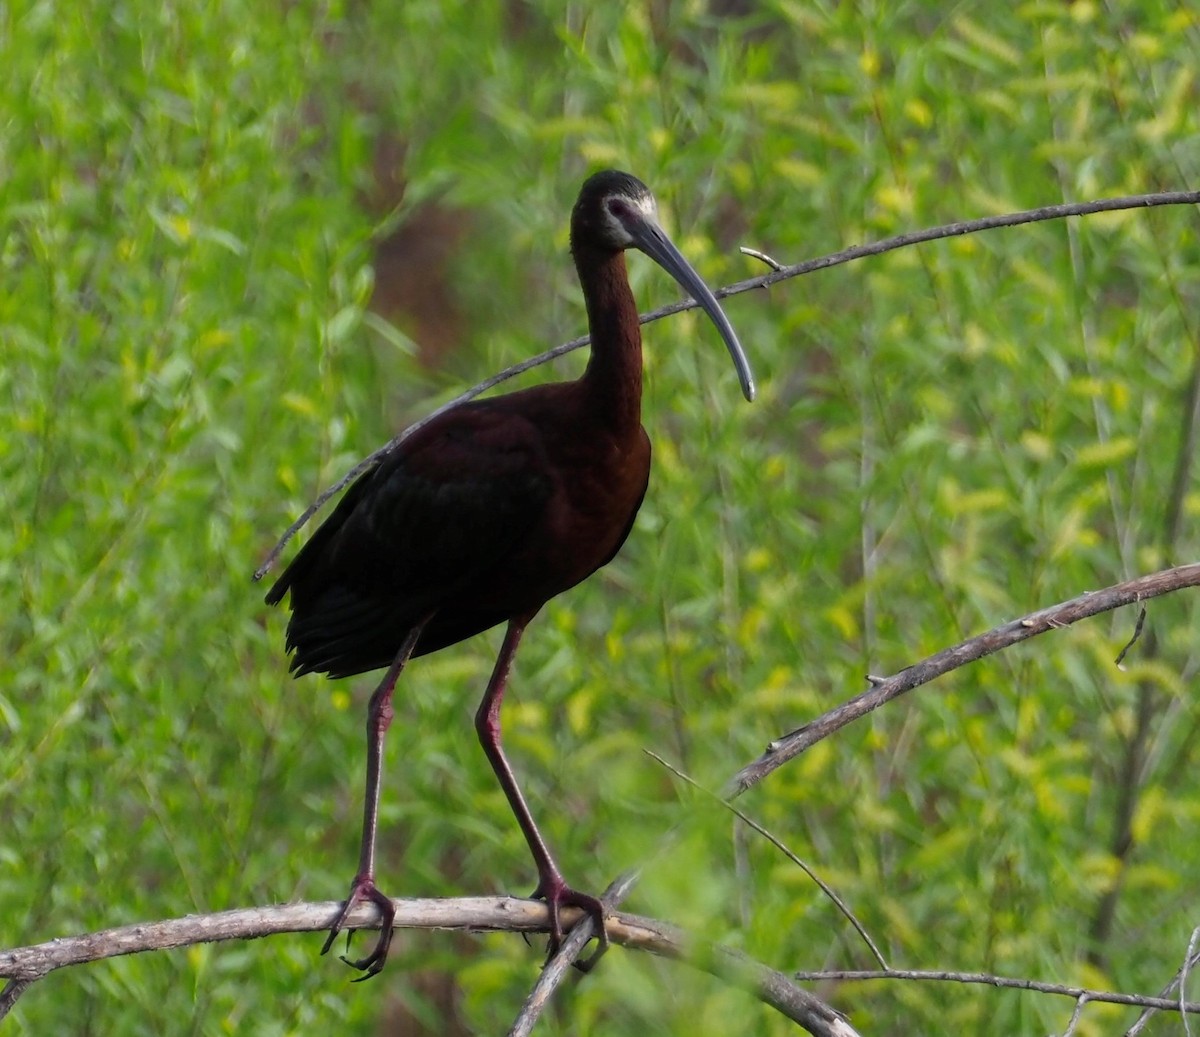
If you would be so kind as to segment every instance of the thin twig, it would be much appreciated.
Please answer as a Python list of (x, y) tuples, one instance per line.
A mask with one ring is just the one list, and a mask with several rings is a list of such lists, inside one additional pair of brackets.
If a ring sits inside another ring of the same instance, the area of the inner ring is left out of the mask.
[[(1200, 956), (1196, 949), (1198, 940), (1200, 940), (1200, 927), (1196, 927), (1191, 934), (1183, 963), (1177, 971), (1172, 979), (1160, 993), (1159, 998), (1167, 999), (1177, 988), (1179, 992), (1178, 1008), (1182, 1013), (1185, 1003), (1187, 975), (1191, 968), (1200, 963)], [(1158, 1008), (1147, 1007), (1125, 1033), (1123, 1037), (1138, 1037)], [(1187, 1016), (1184, 1015), (1185, 1031), (1189, 1032)]]
[(1200, 1015), (1200, 1002), (1190, 1002), (1169, 998), (1098, 990), (988, 974), (933, 970), (906, 970), (890, 969), (880, 971), (854, 970), (800, 971), (791, 973), (791, 977), (800, 982), (853, 982), (885, 980), (892, 981), (947, 982), (986, 985), (998, 988), (1023, 990), (1078, 999), (1085, 998), (1089, 1001), (1143, 1007)]
[(22, 994), (33, 984), (34, 980), (22, 979), (12, 979), (4, 987), (0, 994), (0, 1021), (5, 1018)]
[(1187, 976), (1191, 966), (1195, 960), (1195, 952), (1198, 936), (1200, 936), (1200, 928), (1195, 928), (1191, 935), (1183, 964), (1180, 971), (1179, 991), (1180, 1011), (1183, 1017), (1184, 1026), (1187, 1037), (1191, 1037), (1191, 1031), (1188, 1016), (1183, 1007), (1186, 1000), (1186, 990)]
[[(1079, 203), (1063, 203), (1010, 213), (956, 222), (918, 231), (908, 232), (875, 242), (850, 247), (835, 253), (782, 268), (770, 274), (738, 282), (714, 293), (719, 299), (766, 287), (793, 277), (909, 246), (983, 231), (1103, 212), (1171, 205), (1200, 204), (1200, 191), (1180, 191), (1108, 198)], [(690, 301), (654, 311), (647, 319), (654, 319), (698, 305)]]
[(1076, 1000), (1075, 1005), (1066, 1030), (1064, 1032), (1063, 1037), (1074, 1037), (1075, 1032), (1084, 1010), (1089, 1000), (1087, 994), (1081, 994)]
[(1138, 613), (1133, 633), (1129, 640), (1121, 650), (1115, 660), (1115, 664), (1118, 668), (1123, 669), (1123, 661), (1130, 650), (1139, 639), (1142, 633), (1143, 627), (1147, 613), (1146, 605), (1142, 605)]
[(739, 252), (747, 256), (758, 260), (768, 266), (774, 271), (781, 271), (784, 267), (771, 256), (759, 250), (744, 246), (739, 248)]
[[(591, 915), (584, 915), (580, 922), (573, 927), (563, 940), (557, 953), (547, 962), (509, 1031), (509, 1037), (527, 1037), (555, 991), (562, 983), (594, 933), (595, 926)], [(624, 900), (636, 885), (637, 873), (632, 872), (619, 877), (612, 882), (601, 898), (607, 914)]]
[(664, 767), (691, 786), (722, 805), (746, 825), (764, 837), (807, 875), (857, 931), (882, 969), (888, 969), (887, 962), (865, 928), (837, 893), (812, 870), (810, 866), (773, 834), (733, 804), (723, 799), (701, 785), (657, 754), (649, 750), (642, 750)]

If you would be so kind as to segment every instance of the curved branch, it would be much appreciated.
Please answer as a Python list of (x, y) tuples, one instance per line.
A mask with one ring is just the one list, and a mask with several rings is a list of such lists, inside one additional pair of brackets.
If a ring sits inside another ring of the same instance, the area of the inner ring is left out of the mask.
[(762, 836), (805, 873), (857, 932), (882, 969), (889, 968), (881, 951), (864, 926), (838, 893), (780, 839), (729, 801), (718, 796), (651, 750), (643, 750), (648, 755), (692, 787), (708, 797), (715, 800), (732, 813), (744, 824)]
[[(1200, 204), (1200, 191), (1180, 191), (1103, 199), (1079, 203), (1067, 203), (953, 223), (898, 235), (875, 242), (856, 246), (790, 266), (781, 266), (772, 259), (754, 250), (742, 250), (777, 267), (771, 273), (742, 281), (715, 291), (714, 295), (720, 299), (764, 288), (791, 278), (908, 246), (987, 230), (1109, 211), (1172, 205)], [(500, 383), (588, 344), (591, 337), (582, 336), (505, 369), (471, 388), (416, 422), (356, 465), (333, 485), (321, 493), (285, 531), (253, 575), (255, 581), (261, 580), (272, 568), (291, 539), (335, 495), (385, 457), (410, 435), (443, 413), (482, 394)], [(639, 318), (644, 325), (696, 307), (697, 303), (690, 299), (656, 309)]]
[[(952, 670), (1034, 636), (1116, 608), (1200, 584), (1200, 562), (1162, 571), (1095, 592), (1087, 592), (1066, 602), (1030, 614), (929, 657), (889, 679), (871, 678), (872, 688), (802, 728), (771, 743), (764, 756), (743, 768), (727, 784), (723, 794), (732, 799), (817, 742), (881, 705)], [(509, 1037), (523, 1037), (591, 935), (591, 920), (586, 918), (569, 935), (556, 959), (550, 963), (529, 997)], [(637, 881), (644, 867), (614, 883), (605, 899), (615, 894), (619, 903)], [(678, 825), (666, 835), (657, 853), (674, 842), (680, 829)]]
[[(287, 904), (233, 910), (120, 927), (0, 952), (0, 977), (11, 981), (0, 995), (0, 1020), (25, 990), (57, 969), (129, 954), (229, 940), (244, 940), (285, 933), (326, 931), (343, 903), (326, 901)], [(855, 1037), (855, 1032), (840, 1013), (790, 981), (788, 977), (732, 949), (699, 941), (677, 927), (636, 915), (615, 912), (607, 923), (610, 942), (688, 963), (721, 978), (734, 981), (817, 1037)], [(477, 931), (548, 932), (548, 912), (544, 902), (510, 897), (467, 897), (463, 898), (403, 898), (394, 900), (396, 927)], [(374, 905), (362, 904), (352, 911), (346, 927), (356, 929), (379, 928), (380, 920)], [(587, 917), (577, 909), (562, 909), (564, 929)]]
[(737, 773), (725, 787), (725, 796), (735, 797), (808, 748), (889, 701), (948, 672), (1027, 639), (1107, 611), (1200, 584), (1200, 562), (1165, 570), (1082, 595), (1010, 622), (936, 653), (886, 679), (868, 676), (872, 687), (802, 727), (770, 743), (763, 755)]

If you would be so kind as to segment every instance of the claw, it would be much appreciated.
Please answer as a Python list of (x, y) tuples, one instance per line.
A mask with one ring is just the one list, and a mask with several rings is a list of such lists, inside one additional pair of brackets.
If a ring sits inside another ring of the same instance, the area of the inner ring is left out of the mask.
[[(379, 938), (371, 952), (362, 958), (353, 961), (345, 955), (339, 956), (343, 962), (364, 974), (353, 981), (360, 982), (379, 974), (386, 962), (392, 937), (395, 909), (390, 899), (376, 888), (373, 877), (360, 875), (355, 877), (348, 897), (332, 926), (321, 951), (322, 956), (327, 953), (344, 927), (351, 912), (358, 904), (367, 901), (374, 903), (380, 911), (382, 926)], [(347, 930), (347, 953), (350, 945), (352, 930)]]
[(575, 967), (582, 972), (589, 972), (608, 949), (609, 941), (605, 925), (606, 907), (600, 899), (567, 886), (559, 876), (554, 875), (542, 878), (532, 896), (546, 901), (550, 917), (550, 927), (547, 962), (559, 952), (564, 936), (560, 919), (561, 906), (577, 907), (593, 919), (598, 946), (594, 953), (587, 958), (574, 962)]

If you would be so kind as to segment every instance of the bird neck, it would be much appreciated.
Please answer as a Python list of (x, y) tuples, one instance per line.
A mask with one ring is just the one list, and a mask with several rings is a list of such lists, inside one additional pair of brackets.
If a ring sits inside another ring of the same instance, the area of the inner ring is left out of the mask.
[(641, 427), (642, 347), (637, 307), (629, 282), (623, 253), (585, 249), (575, 249), (575, 260), (584, 294), (592, 343), (590, 357), (582, 382), (588, 399), (594, 404), (597, 416), (616, 430), (632, 433)]

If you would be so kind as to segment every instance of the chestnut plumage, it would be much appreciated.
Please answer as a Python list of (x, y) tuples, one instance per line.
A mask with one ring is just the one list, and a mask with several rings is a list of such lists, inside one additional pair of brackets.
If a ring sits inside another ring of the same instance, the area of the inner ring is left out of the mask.
[(356, 482), (271, 588), (266, 600), (273, 605), (291, 592), (287, 643), (293, 671), (343, 677), (388, 667), (367, 708), (368, 764), (360, 863), (347, 900), (323, 948), (327, 951), (355, 905), (366, 899), (379, 905), (384, 929), (372, 953), (351, 964), (370, 977), (384, 967), (395, 911), (375, 884), (375, 841), (383, 737), (392, 717), (391, 693), (407, 659), (441, 649), (506, 621), (508, 631), (476, 717), (477, 734), (533, 853), (539, 879), (535, 895), (546, 899), (550, 911), (551, 951), (561, 942), (559, 907), (572, 904), (593, 915), (604, 948), (603, 904), (566, 885), (534, 822), (500, 744), (499, 710), (510, 665), (524, 628), (545, 603), (605, 565), (623, 545), (647, 489), (651, 447), (641, 423), (642, 365), (640, 325), (624, 262), (624, 250), (637, 247), (665, 268), (702, 306), (716, 325), (733, 359), (745, 398), (754, 396), (753, 378), (737, 337), (715, 298), (658, 225), (653, 197), (645, 185), (625, 172), (605, 171), (586, 180), (571, 215), (571, 248), (586, 304), (592, 343), (588, 366), (580, 378), (463, 404), (416, 431)]

